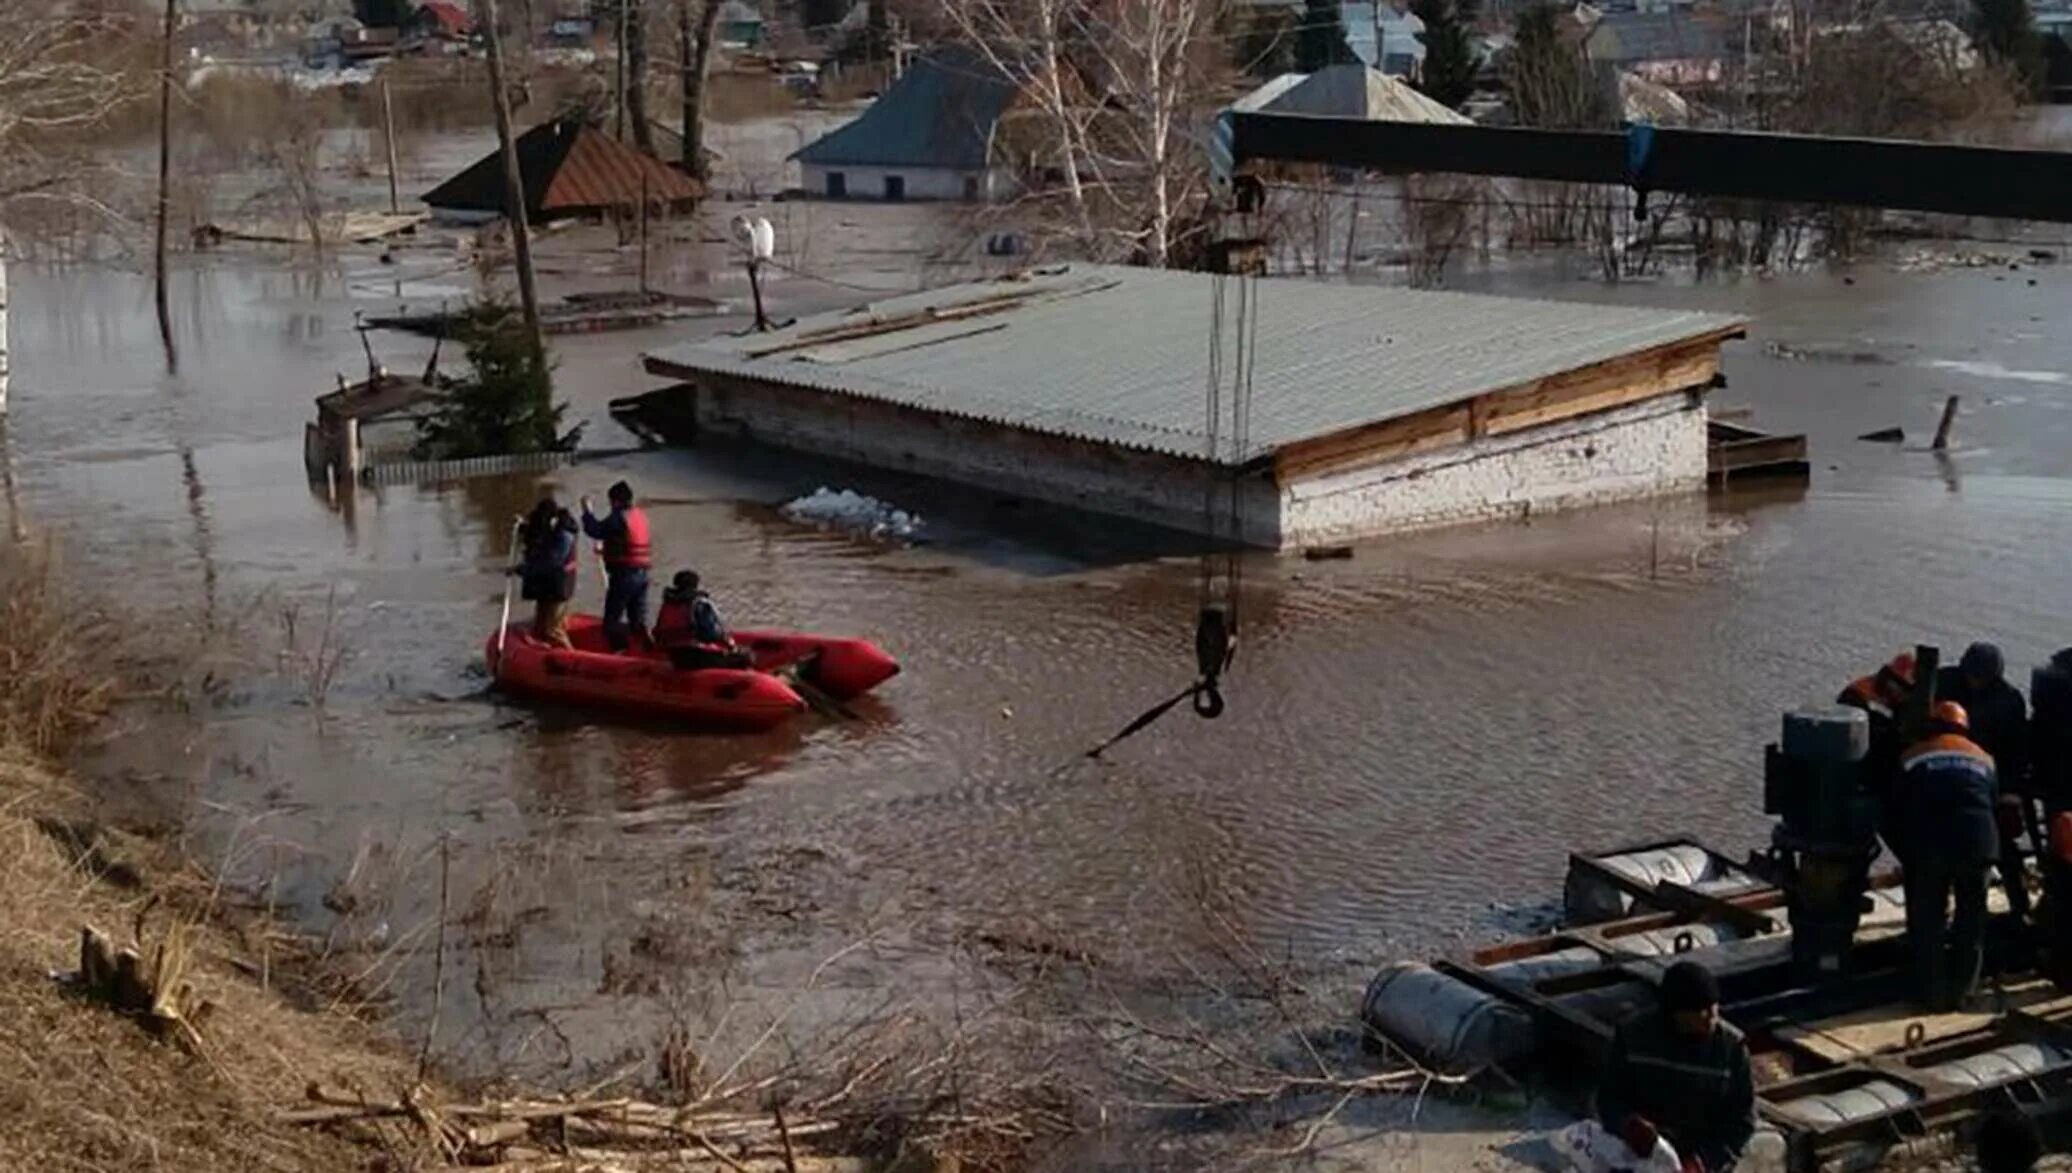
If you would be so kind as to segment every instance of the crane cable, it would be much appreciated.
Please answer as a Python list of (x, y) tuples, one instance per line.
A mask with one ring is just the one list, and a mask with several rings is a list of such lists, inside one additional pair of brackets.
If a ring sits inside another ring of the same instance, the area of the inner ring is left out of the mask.
[(1225, 403), (1224, 324), (1230, 309), (1229, 276), (1219, 271), (1213, 278), (1208, 373), (1205, 395), (1205, 457), (1208, 477), (1204, 492), (1204, 531), (1213, 545), (1200, 558), (1197, 619), (1194, 637), (1197, 677), (1187, 688), (1142, 713), (1115, 735), (1086, 753), (1088, 758), (1098, 758), (1108, 749), (1156, 722), (1183, 701), (1191, 701), (1196, 714), (1205, 719), (1219, 718), (1226, 709), (1219, 682), (1234, 660), (1238, 633), (1238, 602), (1242, 580), (1242, 487), (1240, 469), (1247, 457), (1257, 337), (1259, 292), (1256, 275), (1239, 275), (1234, 330), (1235, 361), (1228, 401), (1230, 423), (1227, 459), (1223, 447)]

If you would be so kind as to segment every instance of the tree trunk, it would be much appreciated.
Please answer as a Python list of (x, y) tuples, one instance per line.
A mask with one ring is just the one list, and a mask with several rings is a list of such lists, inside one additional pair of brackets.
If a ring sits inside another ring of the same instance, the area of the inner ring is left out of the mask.
[(155, 309), (169, 372), (177, 370), (177, 358), (169, 311), (167, 282), (170, 163), (170, 124), (173, 84), (173, 42), (177, 21), (177, 0), (166, 0), (159, 79), (160, 97), (158, 136), (158, 180), (155, 223), (154, 258)]
[[(682, 43), (682, 161), (685, 171), (702, 183), (709, 183), (711, 175), (703, 145), (706, 86), (712, 54), (716, 44), (721, 0), (679, 0), (679, 24)], [(692, 9), (698, 9), (694, 26)]]
[(497, 0), (481, 0), (493, 105), (504, 173), (506, 221), (510, 226), (522, 308), (533, 360), (543, 372), (547, 367), (530, 245), (526, 203), (504, 75)]
[(652, 155), (655, 151), (653, 134), (648, 115), (646, 96), (648, 57), (646, 10), (642, 0), (623, 0), (628, 4), (626, 58), (627, 65), (626, 94), (628, 119), (631, 124), (631, 138), (637, 148)]

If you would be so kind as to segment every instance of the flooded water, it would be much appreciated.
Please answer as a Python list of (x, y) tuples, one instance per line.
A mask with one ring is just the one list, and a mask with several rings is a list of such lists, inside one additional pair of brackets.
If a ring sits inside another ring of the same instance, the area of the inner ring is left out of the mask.
[[(2018, 674), (2072, 640), (2065, 604), (2072, 534), (2072, 267), (1901, 273), (1889, 267), (1689, 286), (1557, 284), (1500, 273), (1470, 280), (1502, 291), (1736, 309), (1755, 318), (1714, 405), (1753, 407), (1759, 427), (1810, 433), (1817, 469), (1808, 490), (1683, 500), (1369, 544), (1347, 563), (1256, 557), (1246, 571), (1243, 647), (1220, 722), (1177, 714), (1093, 764), (1078, 755), (1189, 676), (1196, 568), (1143, 536), (1026, 511), (970, 493), (766, 452), (683, 449), (616, 457), (551, 474), (329, 498), (305, 487), (299, 441), (314, 393), (365, 366), (352, 314), (473, 280), (429, 249), (388, 266), (355, 252), (318, 274), (278, 257), (224, 252), (182, 268), (174, 288), (181, 372), (163, 375), (146, 280), (104, 268), (15, 272), (13, 412), (6, 433), (32, 532), (47, 533), (123, 607), (199, 647), (188, 715), (140, 706), (94, 764), (202, 822), (211, 849), (284, 911), (387, 969), (405, 1029), (421, 1029), (430, 1004), (443, 839), (460, 978), (448, 981), (440, 1052), (458, 1066), (552, 1079), (638, 1054), (688, 998), (781, 996), (838, 947), (868, 940), (833, 982), (844, 1000), (955, 993), (969, 982), (975, 934), (1036, 934), (1140, 975), (1182, 964), (1208, 893), (1261, 949), (1353, 999), (1376, 963), (1499, 933), (1503, 909), (1556, 893), (1567, 851), (1690, 831), (1735, 852), (1761, 844), (1760, 756), (1784, 706), (1820, 698), (1903, 644), (1998, 639)], [(483, 695), (479, 645), (497, 618), (507, 524), (541, 486), (594, 495), (624, 476), (647, 498), (663, 562), (698, 567), (733, 621), (869, 636), (906, 666), (852, 722), (809, 719), (761, 737), (703, 738), (504, 706)], [(630, 444), (604, 414), (606, 400), (650, 387), (637, 353), (732, 321), (554, 341), (560, 389), (602, 449)], [(896, 549), (790, 524), (774, 506), (824, 484), (867, 490), (924, 515), (926, 542)], [(567, 245), (559, 287), (623, 281), (633, 259)], [(1965, 396), (1953, 453), (1924, 450), (1944, 395)], [(660, 265), (683, 280), (724, 268), (716, 247), (683, 246)], [(872, 275), (856, 233), (835, 233), (824, 272)], [(913, 209), (817, 209), (831, 223), (884, 215), (920, 234), (935, 230)], [(858, 295), (790, 279), (776, 297), (800, 309)], [(375, 336), (390, 367), (421, 363), (425, 344)], [(912, 262), (878, 261), (887, 284), (919, 280)], [(1894, 424), (1909, 434), (1897, 447), (1854, 438)]]

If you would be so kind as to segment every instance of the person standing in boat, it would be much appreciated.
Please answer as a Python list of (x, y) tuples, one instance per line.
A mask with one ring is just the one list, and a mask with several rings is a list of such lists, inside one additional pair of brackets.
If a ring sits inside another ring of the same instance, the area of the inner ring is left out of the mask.
[(564, 649), (573, 647), (566, 631), (567, 611), (577, 589), (578, 528), (575, 518), (550, 495), (540, 500), (522, 524), (520, 532), (522, 563), (513, 571), (521, 577), (521, 597), (536, 604), (531, 634), (541, 641)]
[(645, 512), (635, 505), (633, 491), (624, 480), (609, 488), (610, 513), (602, 519), (594, 516), (589, 498), (582, 499), (582, 530), (588, 537), (600, 543), (608, 582), (602, 623), (607, 641), (613, 652), (625, 653), (636, 639), (644, 645), (649, 642), (648, 619), (649, 572), (652, 564), (650, 528)]

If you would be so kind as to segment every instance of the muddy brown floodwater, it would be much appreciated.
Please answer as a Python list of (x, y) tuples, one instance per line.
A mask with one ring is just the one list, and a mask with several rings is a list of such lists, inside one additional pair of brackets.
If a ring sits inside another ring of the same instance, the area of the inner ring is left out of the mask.
[[(177, 634), (211, 625), (207, 678), (184, 715), (140, 706), (94, 764), (197, 816), (211, 849), (291, 916), (384, 958), (406, 1031), (428, 1021), (441, 836), (449, 839), (457, 973), (443, 1009), (440, 1054), (459, 1067), (556, 1079), (640, 1053), (670, 1010), (725, 973), (729, 997), (781, 997), (836, 947), (868, 937), (831, 985), (856, 1003), (892, 994), (957, 998), (973, 932), (1040, 932), (1127, 968), (1179, 960), (1202, 885), (1225, 892), (1242, 931), (1345, 1001), (1379, 962), (1504, 932), (1508, 910), (1556, 893), (1566, 851), (1688, 830), (1735, 851), (1761, 843), (1760, 753), (1784, 706), (1820, 698), (1903, 644), (1998, 639), (2018, 674), (2072, 638), (2065, 593), (2072, 562), (2072, 270), (2048, 265), (1923, 272), (1870, 263), (1842, 273), (1606, 287), (1498, 272), (1464, 279), (1492, 290), (1735, 309), (1754, 316), (1753, 337), (1730, 347), (1720, 405), (1752, 406), (1759, 426), (1810, 433), (1817, 469), (1808, 490), (1684, 500), (1368, 544), (1348, 563), (1255, 558), (1246, 573), (1245, 640), (1220, 722), (1175, 715), (1094, 765), (1076, 755), (1187, 677), (1195, 568), (1146, 535), (1024, 511), (965, 490), (877, 476), (771, 452), (690, 448), (604, 459), (542, 478), (569, 496), (627, 476), (648, 500), (663, 562), (700, 568), (732, 619), (872, 637), (906, 666), (854, 722), (807, 720), (763, 737), (703, 738), (506, 706), (484, 696), (478, 647), (496, 617), (507, 524), (541, 486), (532, 476), (365, 492), (337, 505), (304, 486), (299, 441), (313, 395), (362, 364), (353, 311), (467, 286), (448, 258), (417, 250), (392, 267), (356, 251), (318, 270), (258, 253), (195, 257), (176, 277), (180, 376), (162, 375), (146, 280), (103, 268), (16, 270), (11, 448), (27, 517), (124, 606)], [(596, 447), (624, 444), (603, 403), (646, 386), (637, 352), (729, 321), (555, 341), (560, 384)], [(789, 524), (774, 506), (825, 483), (877, 493), (925, 516), (924, 542), (895, 548)], [(308, 653), (331, 612), (343, 663), (319, 706), (303, 662), (281, 656), (287, 610)], [(1966, 397), (1954, 452), (1938, 458), (1920, 445), (1946, 393)], [(777, 295), (793, 307), (841, 302), (841, 290), (791, 281)], [(912, 209), (820, 210), (856, 232)], [(422, 361), (423, 343), (377, 338), (392, 367)], [(1910, 443), (1879, 447), (1853, 437), (1897, 423)], [(640, 958), (664, 961), (661, 983), (626, 978)]]

